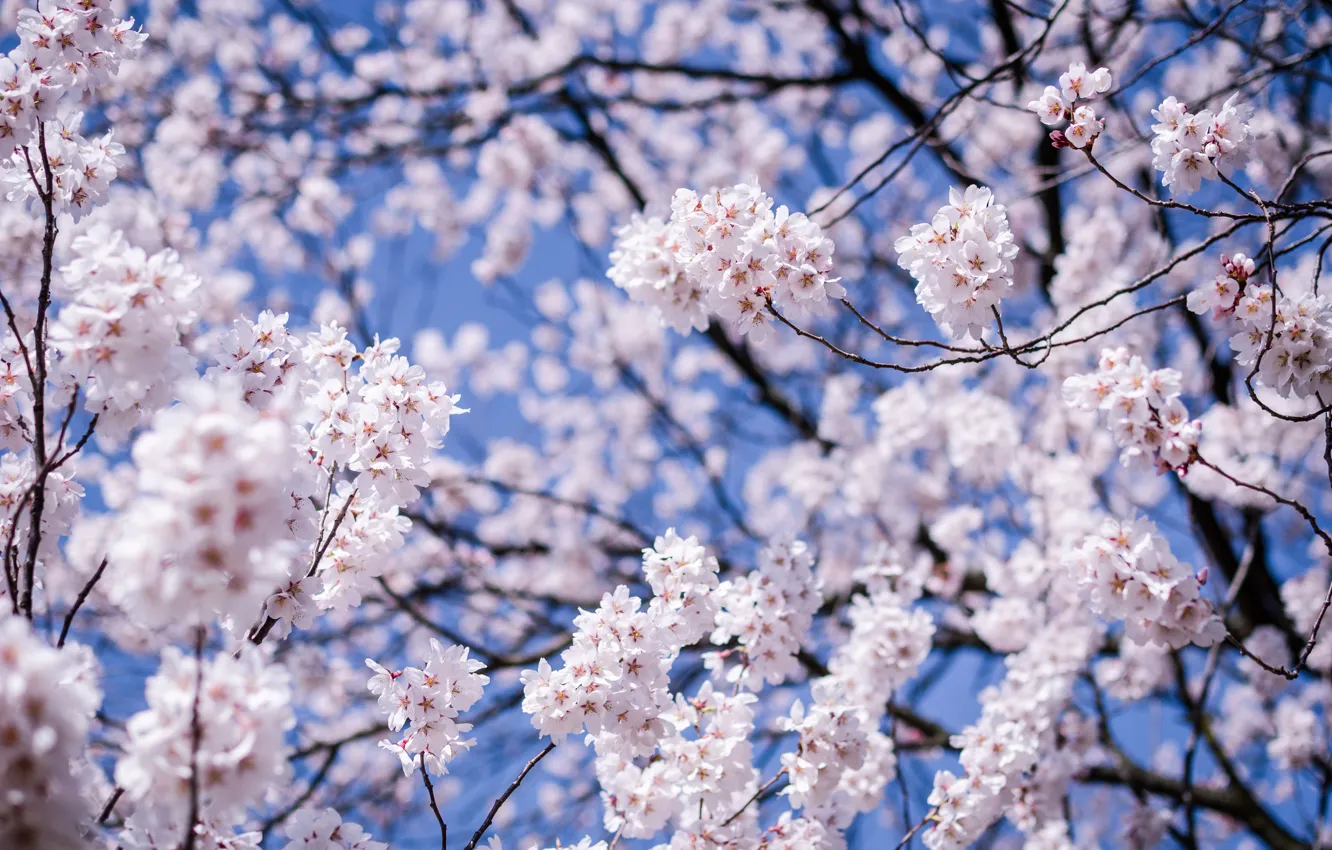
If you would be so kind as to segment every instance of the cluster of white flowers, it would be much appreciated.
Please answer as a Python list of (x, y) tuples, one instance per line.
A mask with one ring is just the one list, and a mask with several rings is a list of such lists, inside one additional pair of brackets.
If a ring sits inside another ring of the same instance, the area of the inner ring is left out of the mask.
[(1024, 651), (1006, 657), (1007, 673), (1001, 684), (981, 692), (982, 718), (952, 739), (952, 745), (961, 749), (960, 760), (966, 772), (961, 778), (948, 771), (938, 771), (928, 802), (935, 807), (934, 822), (922, 837), (929, 850), (958, 850), (971, 844), (1003, 814), (1003, 807), (1037, 761), (1039, 753), (1053, 749), (1059, 715), (1068, 702), (1078, 675), (1101, 642), (1101, 633), (1078, 612), (1072, 611), (1046, 625)]
[(240, 377), (246, 403), (258, 409), (267, 409), (275, 398), (281, 393), (299, 389), (298, 382), (308, 374), (298, 352), (299, 342), (287, 329), (288, 313), (274, 314), (266, 309), (254, 321), (245, 316), (233, 322), (233, 327), (220, 336), (215, 347), (217, 364), (209, 369), (208, 377), (212, 378), (221, 373), (234, 373)]
[[(799, 669), (797, 652), (822, 601), (819, 585), (812, 572), (814, 558), (807, 545), (799, 539), (787, 538), (774, 541), (760, 551), (758, 569), (736, 579), (722, 583), (718, 590), (721, 604), (711, 642), (721, 645), (735, 639), (739, 644), (740, 662), (726, 669), (726, 680), (758, 692), (766, 683), (773, 685), (783, 682)], [(709, 653), (707, 663), (714, 670), (724, 669), (732, 650)]]
[(284, 832), (290, 841), (282, 850), (388, 850), (388, 844), (375, 841), (357, 824), (344, 821), (335, 809), (316, 810), (312, 809), (302, 809), (292, 814), (284, 826)]
[[(16, 455), (8, 451), (0, 456), (0, 533), (7, 541), (11, 534), (19, 551), (24, 551), (29, 539), (31, 516), (31, 499), (24, 498), (33, 491), (37, 469), (31, 451)], [(79, 511), (84, 489), (77, 479), (71, 464), (61, 469), (53, 471), (46, 476), (44, 508), (40, 523), (41, 539), (38, 551), (39, 559), (45, 562), (56, 562), (59, 557), (61, 536), (68, 533)]]
[(390, 670), (366, 658), (366, 664), (376, 673), (368, 682), (369, 690), (378, 696), (380, 710), (388, 714), (388, 727), (395, 732), (411, 724), (399, 742), (381, 741), (379, 746), (397, 755), (407, 776), (420, 765), (438, 775), (447, 774), (447, 765), (462, 751), (469, 749), (476, 741), (462, 737), (472, 728), (471, 724), (457, 722), (460, 713), (471, 708), (481, 697), (489, 677), (476, 672), (484, 668), (484, 664), (468, 657), (468, 648), (456, 645), (445, 648), (432, 637), (431, 651), (424, 668), (408, 667), (398, 670)]
[(1278, 702), (1273, 717), (1273, 723), (1276, 734), (1268, 744), (1267, 749), (1269, 756), (1283, 769), (1298, 769), (1310, 765), (1316, 758), (1325, 757), (1328, 751), (1325, 722), (1321, 720), (1313, 705), (1307, 704), (1294, 697), (1287, 697)]
[(1166, 98), (1152, 114), (1157, 121), (1152, 128), (1155, 135), (1151, 143), (1155, 169), (1163, 173), (1162, 185), (1170, 187), (1174, 193), (1189, 194), (1198, 189), (1203, 179), (1216, 179), (1218, 174), (1225, 175), (1247, 159), (1247, 142), (1253, 138), (1253, 131), (1248, 122), (1253, 116), (1253, 107), (1239, 102), (1238, 92), (1229, 98), (1218, 113), (1207, 109), (1192, 114), (1173, 96)]
[(701, 276), (688, 274), (685, 267), (676, 260), (676, 252), (683, 247), (682, 230), (675, 221), (667, 222), (657, 217), (636, 216), (616, 232), (616, 240), (609, 257), (611, 265), (607, 276), (633, 300), (652, 307), (660, 322), (685, 335), (692, 330), (706, 331), (711, 300)]
[[(147, 708), (129, 718), (125, 748), (115, 768), (115, 779), (130, 801), (142, 804), (128, 822), (129, 831), (170, 834), (165, 823), (188, 824), (192, 781), (196, 783), (200, 817), (227, 826), (241, 823), (249, 806), (260, 803), (269, 788), (288, 780), (291, 770), (286, 735), (294, 723), (289, 676), (280, 665), (266, 665), (258, 651), (244, 651), (238, 657), (224, 652), (202, 662), (172, 646), (163, 652), (160, 669), (145, 685)], [(174, 830), (176, 841), (184, 830)]]
[[(757, 775), (752, 765), (753, 706), (757, 697), (747, 693), (729, 695), (715, 691), (711, 682), (704, 682), (693, 699), (678, 694), (673, 705), (661, 715), (665, 730), (657, 756), (640, 768), (625, 753), (609, 752), (597, 758), (597, 773), (605, 806), (605, 827), (613, 832), (623, 827), (626, 837), (649, 837), (664, 827), (671, 818), (677, 818), (680, 833), (708, 833), (718, 837), (723, 824), (739, 811), (756, 786)], [(748, 821), (734, 826), (738, 830), (748, 825)]]
[(63, 283), (72, 296), (51, 325), (50, 343), (61, 356), (61, 368), (84, 390), (86, 410), (99, 415), (99, 433), (104, 436), (123, 435), (170, 402), (175, 383), (194, 372), (194, 359), (181, 343), (181, 333), (194, 322), (200, 278), (186, 271), (175, 251), (167, 249), (150, 256), (142, 249), (127, 244), (122, 233), (96, 229), (75, 239), (72, 247), (76, 258), (62, 269)]
[(798, 733), (797, 750), (781, 754), (781, 763), (790, 782), (782, 793), (789, 797), (792, 808), (808, 808), (831, 815), (845, 811), (848, 807), (840, 801), (832, 801), (846, 773), (862, 767), (869, 750), (868, 729), (862, 728), (861, 713), (846, 700), (843, 685), (836, 677), (824, 677), (813, 683), (812, 702), (807, 711), (801, 700), (796, 700), (787, 717), (778, 718), (777, 726), (780, 731)]
[(917, 281), (916, 298), (944, 331), (957, 340), (969, 335), (977, 339), (994, 318), (993, 312), (999, 303), (1013, 288), (1013, 261), (1018, 251), (1004, 205), (996, 204), (990, 189), (973, 185), (962, 191), (950, 187), (948, 205), (941, 207), (931, 221), (914, 225), (908, 235), (894, 242), (899, 264)]
[[(359, 604), (364, 593), (385, 569), (389, 555), (403, 546), (411, 521), (400, 514), (398, 507), (354, 492), (351, 483), (340, 482), (326, 512), (334, 517), (343, 515), (343, 520), (331, 535), (317, 574), (322, 587), (313, 597), (320, 609), (344, 610)], [(347, 500), (352, 501), (344, 516), (341, 512)]]
[(913, 676), (930, 651), (935, 628), (929, 612), (919, 607), (908, 607), (911, 601), (889, 591), (880, 591), (869, 596), (857, 595), (852, 598), (849, 616), (852, 628), (847, 640), (833, 655), (829, 663), (829, 670), (845, 683), (847, 700), (877, 718), (883, 711), (887, 694), (901, 686)]
[(85, 758), (89, 724), (103, 699), (95, 681), (95, 663), (90, 652), (71, 644), (62, 650), (52, 649), (21, 617), (0, 618), (0, 847), (73, 850), (87, 846), (80, 831), (90, 814), (74, 764)]
[(1180, 398), (1182, 377), (1175, 369), (1148, 370), (1142, 358), (1122, 348), (1104, 349), (1099, 359), (1097, 372), (1069, 377), (1063, 384), (1063, 398), (1069, 406), (1085, 411), (1106, 410), (1109, 416), (1111, 431), (1117, 444), (1123, 448), (1121, 459), (1126, 465), (1140, 460), (1152, 462), (1158, 471), (1185, 470), (1195, 457), (1201, 428), (1200, 421), (1189, 419), (1188, 412)]
[(782, 206), (774, 209), (772, 200), (757, 184), (747, 183), (712, 190), (701, 195), (689, 189), (679, 189), (672, 200), (671, 220), (638, 219), (619, 231), (610, 279), (636, 299), (657, 309), (664, 323), (683, 331), (706, 328), (706, 306), (755, 341), (765, 337), (774, 318), (767, 308), (769, 302), (798, 316), (845, 292), (832, 273), (833, 242), (806, 216)]
[(1189, 294), (1186, 305), (1192, 312), (1200, 314), (1210, 311), (1214, 320), (1231, 322), (1231, 347), (1239, 364), (1248, 368), (1257, 363), (1259, 380), (1285, 397), (1305, 398), (1327, 390), (1332, 383), (1332, 306), (1323, 295), (1310, 291), (1297, 295), (1283, 294), (1274, 299), (1271, 285), (1250, 285), (1256, 262), (1240, 253), (1232, 257), (1222, 256), (1223, 274)]
[[(113, 12), (113, 0), (79, 0), (66, 6), (46, 2), (37, 10), (20, 10), (17, 30), (21, 44), (8, 55), (18, 86), (7, 85), (0, 96), (43, 117), (49, 117), (41, 111), (54, 109), (55, 101), (65, 94), (76, 96), (106, 82), (118, 72), (121, 60), (135, 55), (147, 36), (133, 29), (134, 19), (119, 19)], [(18, 122), (13, 122), (11, 135), (16, 144), (25, 144)]]
[(126, 162), (124, 147), (113, 140), (111, 133), (90, 141), (79, 134), (83, 113), (73, 113), (45, 123), (45, 161), (36, 153), (19, 147), (0, 168), (0, 184), (6, 187), (8, 200), (39, 204), (48, 184), (47, 169), (53, 197), (52, 209), (56, 212), (68, 212), (76, 222), (92, 210), (93, 206), (102, 199)]
[[(21, 450), (28, 445), (25, 433), (26, 423), (30, 421), (32, 398), (32, 387), (22, 349), (18, 340), (11, 331), (5, 331), (0, 337), (0, 449), (12, 452)], [(22, 343), (31, 350), (30, 333)]]
[[(1221, 261), (1223, 272), (1216, 275), (1213, 280), (1190, 292), (1186, 298), (1186, 305), (1191, 312), (1201, 315), (1210, 311), (1212, 320), (1221, 320), (1235, 315), (1248, 281), (1255, 274), (1256, 264), (1254, 260), (1241, 253), (1231, 257), (1222, 254)], [(1251, 312), (1255, 305), (1246, 305), (1246, 312)], [(1265, 318), (1271, 318), (1270, 309)]]
[(116, 18), (109, 0), (81, 0), (66, 7), (47, 2), (36, 9), (20, 10), (17, 28), (19, 43), (0, 63), (0, 137), (13, 145), (13, 154), (0, 168), (0, 182), (7, 186), (9, 200), (35, 200), (50, 187), (53, 211), (71, 213), (76, 220), (90, 210), (116, 176), (124, 148), (111, 140), (111, 134), (90, 143), (77, 134), (83, 113), (75, 111), (63, 114), (63, 104), (75, 103), (98, 84), (104, 84), (118, 71), (121, 59), (136, 54), (146, 36), (132, 29), (133, 21)]
[(1085, 63), (1073, 62), (1066, 73), (1060, 76), (1060, 87), (1046, 86), (1042, 98), (1030, 102), (1027, 107), (1036, 112), (1043, 124), (1051, 126), (1067, 123), (1066, 128), (1053, 130), (1050, 135), (1055, 148), (1070, 146), (1081, 149), (1090, 146), (1104, 129), (1104, 121), (1098, 118), (1093, 107), (1085, 102), (1108, 91), (1112, 85), (1111, 71), (1104, 67), (1088, 74)]
[(1152, 643), (1176, 649), (1191, 643), (1208, 647), (1224, 637), (1224, 626), (1210, 603), (1201, 596), (1202, 584), (1192, 571), (1172, 554), (1168, 542), (1157, 532), (1155, 524), (1144, 518), (1123, 522), (1107, 518), (1097, 534), (1090, 536), (1066, 557), (1065, 562), (1083, 597), (1097, 615), (1125, 621), (1127, 637), (1137, 643)]
[[(327, 469), (333, 463), (357, 473), (354, 483), (359, 494), (373, 493), (384, 506), (404, 506), (416, 500), (419, 488), (430, 483), (426, 465), (448, 431), (450, 414), (463, 412), (441, 382), (428, 383), (423, 369), (397, 354), (401, 343), (396, 339), (378, 341), (358, 355), (342, 328), (326, 324), (318, 334), (311, 334), (302, 350), (316, 385), (306, 391), (314, 409), (313, 444), (320, 466)], [(361, 360), (360, 369), (350, 371), (354, 358)]]
[(650, 754), (665, 732), (659, 715), (670, 707), (669, 670), (681, 648), (704, 637), (716, 611), (708, 595), (716, 586), (717, 564), (692, 537), (682, 541), (671, 529), (644, 553), (644, 567), (655, 595), (644, 611), (640, 597), (632, 596), (624, 585), (604, 595), (596, 611), (579, 611), (570, 647), (561, 654), (565, 666), (555, 671), (543, 658), (536, 671), (523, 671), (524, 695), (523, 708), (541, 734), (560, 742), (568, 735), (585, 729), (600, 753), (621, 752), (629, 756)]
[(135, 442), (132, 453), (137, 473), (137, 496), (119, 521), (119, 533), (108, 554), (118, 579), (111, 586), (113, 600), (146, 624), (204, 623), (219, 615), (242, 627), (257, 615), (264, 600), (286, 575), (290, 532), (287, 522), (293, 506), (288, 495), (301, 460), (284, 421), (259, 413), (244, 402), (239, 380), (193, 381), (177, 388), (183, 402), (158, 413), (151, 428)]

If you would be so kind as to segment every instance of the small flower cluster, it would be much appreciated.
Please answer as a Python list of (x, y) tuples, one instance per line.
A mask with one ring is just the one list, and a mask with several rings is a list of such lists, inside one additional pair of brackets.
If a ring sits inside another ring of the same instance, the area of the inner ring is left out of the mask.
[(1209, 311), (1213, 320), (1222, 320), (1235, 315), (1246, 286), (1256, 269), (1255, 261), (1243, 254), (1236, 254), (1233, 258), (1223, 254), (1221, 258), (1223, 273), (1218, 273), (1212, 281), (1190, 292), (1186, 299), (1186, 305), (1191, 312), (1200, 315)]
[(990, 189), (972, 185), (963, 192), (951, 187), (949, 194), (949, 204), (940, 208), (931, 221), (913, 226), (909, 235), (894, 242), (899, 264), (917, 281), (916, 300), (927, 310), (943, 330), (955, 339), (971, 336), (978, 339), (984, 329), (993, 321), (996, 306), (1013, 288), (1013, 262), (1018, 250), (1008, 223), (1006, 207), (995, 203)]
[[(318, 334), (312, 334), (302, 349), (316, 385), (304, 391), (314, 402), (312, 438), (319, 465), (325, 469), (334, 463), (358, 473), (354, 483), (359, 494), (373, 493), (386, 506), (404, 506), (416, 500), (419, 488), (429, 483), (426, 465), (448, 430), (450, 414), (463, 412), (441, 382), (428, 383), (423, 369), (397, 354), (400, 344), (397, 339), (378, 341), (358, 355), (342, 328), (326, 324)], [(349, 369), (356, 358), (362, 361), (355, 373)]]
[(787, 717), (778, 718), (777, 728), (784, 732), (796, 732), (799, 736), (797, 750), (781, 754), (781, 763), (790, 782), (782, 793), (789, 797), (792, 808), (808, 807), (816, 810), (829, 806), (845, 772), (862, 767), (868, 750), (867, 730), (862, 728), (860, 713), (846, 699), (840, 681), (832, 676), (818, 679), (812, 686), (812, 702), (807, 712), (801, 700), (796, 700)]
[[(258, 651), (244, 651), (237, 657), (226, 651), (202, 662), (172, 646), (163, 652), (160, 669), (146, 683), (147, 708), (129, 719), (125, 749), (115, 768), (115, 779), (130, 801), (151, 803), (140, 809), (138, 824), (131, 818), (130, 829), (154, 831), (161, 819), (185, 824), (190, 805), (192, 765), (197, 765), (200, 816), (227, 824), (240, 823), (248, 807), (261, 801), (267, 789), (290, 778), (289, 748), (284, 740), (294, 721), (289, 677), (280, 665), (265, 665)], [(195, 724), (199, 729), (197, 752), (193, 745)]]
[[(29, 444), (25, 435), (26, 423), (31, 420), (32, 388), (23, 351), (18, 338), (10, 331), (5, 331), (0, 338), (0, 450), (17, 453)], [(31, 334), (26, 334), (22, 345), (32, 351)]]
[(1112, 85), (1111, 71), (1104, 67), (1088, 74), (1084, 63), (1074, 61), (1059, 80), (1061, 87), (1047, 86), (1041, 98), (1030, 102), (1028, 108), (1035, 111), (1044, 125), (1053, 126), (1067, 122), (1066, 128), (1053, 130), (1049, 135), (1056, 149), (1071, 146), (1080, 149), (1090, 147), (1104, 129), (1104, 121), (1098, 118), (1093, 107), (1084, 102), (1108, 91)]
[(693, 699), (678, 694), (673, 705), (661, 715), (666, 732), (660, 743), (658, 753), (645, 767), (637, 767), (625, 753), (608, 752), (597, 759), (597, 772), (605, 805), (605, 827), (613, 832), (623, 827), (626, 837), (649, 837), (665, 826), (672, 817), (678, 817), (680, 826), (688, 830), (714, 830), (738, 810), (755, 788), (757, 775), (752, 765), (753, 705), (757, 698), (747, 693), (729, 695), (715, 691), (711, 682), (704, 682)]
[[(37, 476), (37, 467), (32, 452), (17, 454), (7, 452), (0, 455), (0, 533), (7, 541), (11, 536), (21, 552), (28, 543), (31, 522), (30, 501), (24, 499), (33, 489)], [(77, 480), (74, 469), (68, 465), (61, 469), (52, 471), (46, 475), (44, 508), (40, 523), (41, 537), (38, 554), (42, 562), (57, 563), (60, 556), (60, 538), (69, 532), (73, 522), (80, 512), (80, 504), (84, 494), (83, 486)]]
[(13, 155), (0, 166), (0, 182), (7, 186), (9, 200), (39, 201), (50, 185), (53, 211), (70, 213), (76, 220), (89, 211), (116, 176), (125, 148), (111, 140), (111, 133), (91, 143), (77, 134), (83, 113), (61, 114), (63, 104), (80, 100), (98, 84), (105, 84), (118, 70), (122, 58), (135, 55), (146, 36), (132, 29), (133, 21), (116, 18), (109, 0), (82, 0), (67, 7), (49, 3), (20, 11), (17, 29), (19, 44), (0, 60), (0, 139), (12, 144)]
[(922, 837), (929, 850), (959, 850), (975, 842), (1001, 815), (1014, 790), (1037, 761), (1038, 754), (1054, 742), (1056, 722), (1070, 698), (1079, 673), (1100, 644), (1100, 631), (1083, 620), (1083, 614), (1070, 610), (1062, 619), (1049, 622), (1024, 650), (1006, 658), (1007, 673), (1001, 684), (981, 692), (982, 714), (978, 722), (952, 738), (952, 745), (961, 749), (960, 760), (966, 772), (961, 778), (948, 771), (938, 771), (928, 803), (935, 807), (934, 824)]
[(1277, 703), (1272, 720), (1276, 735), (1267, 744), (1268, 755), (1283, 769), (1292, 770), (1307, 767), (1328, 752), (1325, 724), (1320, 719), (1313, 705), (1308, 704), (1295, 697), (1286, 697)]
[(65, 7), (45, 2), (37, 9), (19, 10), (17, 29), (20, 42), (0, 63), (0, 137), (20, 147), (31, 141), (39, 121), (53, 118), (62, 99), (67, 95), (75, 99), (95, 86), (106, 82), (118, 71), (121, 58), (135, 56), (146, 36), (132, 29), (134, 21), (115, 18), (110, 0), (83, 0)]
[(1162, 184), (1181, 194), (1189, 194), (1198, 189), (1203, 179), (1216, 179), (1219, 174), (1227, 174), (1235, 167), (1243, 164), (1247, 156), (1246, 143), (1254, 137), (1248, 121), (1253, 117), (1253, 107), (1239, 102), (1237, 92), (1227, 100), (1219, 112), (1208, 110), (1192, 113), (1173, 96), (1166, 98), (1152, 114), (1158, 121), (1151, 127), (1155, 134), (1151, 146), (1154, 156), (1154, 168), (1163, 173)]
[(691, 330), (704, 331), (708, 324), (709, 298), (700, 276), (687, 274), (684, 266), (676, 260), (675, 253), (683, 247), (679, 225), (656, 218), (635, 217), (616, 232), (616, 240), (609, 257), (612, 264), (607, 276), (633, 300), (651, 307), (661, 322), (679, 333), (688, 334)]
[(717, 562), (706, 556), (695, 538), (681, 540), (672, 530), (655, 541), (654, 549), (644, 550), (644, 567), (656, 595), (644, 611), (641, 600), (622, 586), (604, 595), (596, 611), (581, 611), (574, 621), (575, 629), (571, 646), (560, 655), (565, 665), (556, 671), (543, 659), (536, 670), (523, 671), (524, 694), (523, 711), (532, 715), (532, 724), (543, 734), (560, 743), (568, 735), (585, 729), (599, 752), (622, 752), (630, 757), (650, 754), (665, 732), (659, 715), (670, 707), (669, 669), (680, 649), (704, 636), (716, 610), (706, 598), (716, 586)]
[(283, 827), (286, 835), (290, 840), (283, 850), (388, 850), (388, 844), (375, 841), (357, 824), (344, 821), (335, 809), (316, 810), (312, 809), (302, 809), (292, 814)]
[(1152, 461), (1158, 471), (1185, 470), (1195, 457), (1201, 426), (1198, 421), (1189, 419), (1187, 409), (1179, 398), (1182, 378), (1178, 371), (1171, 369), (1148, 370), (1140, 356), (1130, 356), (1125, 348), (1103, 349), (1098, 364), (1098, 373), (1071, 376), (1063, 383), (1063, 397), (1068, 406), (1085, 411), (1108, 410), (1112, 434), (1117, 444), (1123, 448), (1121, 459), (1126, 464), (1142, 459)]
[(871, 596), (854, 596), (851, 611), (852, 633), (829, 660), (830, 674), (815, 681), (810, 691), (814, 701), (807, 712), (798, 700), (788, 718), (778, 719), (779, 729), (800, 733), (797, 751), (781, 756), (790, 781), (786, 791), (793, 807), (804, 807), (822, 820), (844, 826), (858, 813), (875, 809), (881, 801), (883, 788), (896, 773), (896, 755), (892, 739), (878, 731), (893, 691), (910, 679), (929, 652), (935, 625), (927, 611), (907, 607), (920, 594), (920, 587), (891, 580), (898, 572), (894, 564), (860, 570), (870, 586)]
[(1089, 537), (1065, 558), (1064, 563), (1092, 611), (1102, 616), (1125, 620), (1127, 636), (1138, 644), (1151, 643), (1177, 649), (1189, 644), (1209, 646), (1224, 637), (1224, 626), (1209, 602), (1201, 597), (1202, 581), (1172, 554), (1168, 542), (1157, 532), (1155, 524), (1142, 518), (1125, 522), (1107, 519), (1098, 533)]
[(264, 415), (245, 404), (239, 380), (192, 381), (177, 388), (183, 402), (158, 413), (151, 428), (135, 442), (132, 453), (138, 475), (138, 495), (120, 521), (121, 532), (108, 553), (118, 579), (112, 586), (112, 599), (146, 624), (203, 623), (218, 615), (246, 625), (286, 573), (292, 479), (301, 462), (284, 421)]
[(123, 435), (170, 402), (175, 382), (194, 373), (194, 360), (181, 343), (181, 333), (194, 321), (200, 279), (185, 269), (175, 251), (168, 249), (152, 255), (127, 244), (122, 233), (96, 230), (73, 240), (75, 259), (61, 270), (65, 286), (73, 295), (51, 326), (50, 342), (61, 355), (61, 366), (84, 391), (86, 410), (99, 416), (99, 435)]
[[(737, 640), (743, 661), (726, 672), (726, 681), (737, 682), (753, 691), (761, 690), (764, 684), (780, 684), (799, 669), (796, 654), (823, 599), (812, 571), (814, 559), (806, 544), (800, 540), (788, 538), (773, 541), (759, 553), (759, 569), (739, 578), (722, 583), (718, 590), (721, 606), (711, 640), (718, 645)], [(731, 651), (709, 653), (707, 663), (714, 671), (723, 668)]]
[(231, 328), (221, 336), (217, 343), (217, 365), (211, 367), (208, 374), (210, 378), (223, 373), (234, 373), (240, 377), (246, 403), (260, 410), (267, 409), (280, 392), (291, 390), (307, 373), (298, 352), (299, 342), (287, 329), (288, 313), (276, 315), (265, 309), (255, 321), (245, 317), (236, 320)]
[(72, 645), (57, 651), (34, 632), (24, 618), (16, 616), (0, 619), (0, 847), (36, 847), (69, 850), (86, 846), (80, 828), (90, 815), (71, 764), (84, 758), (90, 721), (101, 704), (102, 695), (95, 683), (92, 654)]
[[(611, 279), (640, 299), (662, 310), (664, 320), (674, 326), (700, 327), (698, 292), (719, 315), (756, 341), (765, 337), (773, 320), (768, 303), (801, 314), (831, 298), (841, 297), (845, 291), (831, 274), (834, 243), (823, 235), (820, 227), (801, 213), (792, 213), (784, 206), (773, 209), (773, 202), (758, 185), (745, 183), (700, 194), (688, 189), (679, 189), (672, 200), (672, 216), (662, 232), (653, 231), (649, 222), (633, 226), (622, 235)], [(654, 256), (654, 243), (672, 252), (675, 265), (661, 262)], [(679, 300), (679, 306), (663, 309), (665, 302)], [(651, 290), (667, 294), (665, 298), (647, 295)], [(682, 271), (685, 280), (673, 278)]]
[(45, 123), (45, 159), (25, 148), (18, 148), (0, 168), (0, 183), (6, 187), (8, 200), (39, 205), (49, 180), (52, 192), (52, 211), (68, 213), (77, 222), (103, 198), (122, 167), (127, 163), (124, 147), (113, 140), (111, 132), (91, 141), (78, 134), (84, 114), (75, 113)]
[(880, 591), (869, 596), (859, 595), (852, 598), (849, 616), (852, 628), (850, 636), (829, 661), (829, 670), (845, 682), (847, 699), (876, 718), (880, 717), (888, 694), (908, 681), (929, 654), (935, 629), (933, 619), (925, 609), (906, 606), (909, 602), (890, 592)]
[(643, 551), (643, 567), (646, 579), (654, 594), (650, 607), (658, 626), (672, 632), (674, 645), (685, 646), (694, 643), (707, 635), (712, 630), (717, 610), (715, 592), (718, 588), (718, 563), (694, 537), (682, 538), (671, 528), (654, 541), (654, 547)]
[(1233, 257), (1221, 256), (1224, 273), (1188, 295), (1187, 306), (1192, 312), (1200, 314), (1210, 310), (1215, 320), (1232, 322), (1234, 332), (1230, 341), (1237, 363), (1248, 368), (1258, 363), (1258, 379), (1285, 397), (1305, 398), (1327, 390), (1332, 383), (1332, 306), (1325, 297), (1311, 291), (1298, 295), (1282, 294), (1274, 300), (1272, 286), (1251, 285), (1256, 263), (1242, 253)]
[(335, 517), (341, 515), (347, 500), (351, 503), (336, 530), (332, 532), (317, 575), (322, 587), (313, 597), (320, 609), (346, 610), (359, 604), (365, 591), (369, 589), (388, 564), (388, 556), (402, 547), (412, 522), (400, 514), (399, 508), (354, 492), (351, 483), (340, 482), (326, 512)]
[(378, 696), (380, 710), (388, 714), (388, 727), (395, 732), (410, 724), (406, 733), (399, 742), (381, 741), (380, 747), (396, 754), (401, 762), (404, 774), (409, 775), (420, 765), (437, 775), (447, 774), (447, 765), (462, 751), (469, 749), (476, 741), (461, 737), (472, 728), (471, 724), (457, 722), (460, 713), (469, 709), (480, 699), (489, 677), (478, 673), (485, 665), (468, 657), (468, 647), (454, 645), (446, 649), (432, 637), (431, 652), (424, 669), (411, 667), (392, 671), (367, 658), (366, 663), (376, 674), (368, 682), (369, 691)]

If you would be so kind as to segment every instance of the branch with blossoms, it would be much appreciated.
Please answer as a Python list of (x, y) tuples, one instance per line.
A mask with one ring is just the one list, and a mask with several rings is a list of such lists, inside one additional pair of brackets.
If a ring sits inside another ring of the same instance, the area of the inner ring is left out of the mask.
[[(387, 2), (372, 15), (290, 2), (154, 6), (144, 36), (106, 0), (27, 9), (0, 75), (0, 135), (15, 145), (2, 169), (0, 436), (6, 609), (0, 637), (0, 846), (387, 850), (483, 817), (468, 844), (609, 848), (823, 850), (920, 842), (933, 850), (1012, 840), (1042, 846), (1260, 843), (1295, 848), (1324, 841), (1329, 804), (1326, 616), (1332, 597), (1324, 465), (1332, 475), (1328, 308), (1318, 290), (1328, 238), (1325, 11), (1315, 3), (1073, 9), (1065, 2), (970, 4), (949, 11), (918, 3), (622, 4), (606, 14), (542, 4)], [(477, 411), (456, 428), (460, 388)], [(469, 274), (486, 295), (459, 294)]]

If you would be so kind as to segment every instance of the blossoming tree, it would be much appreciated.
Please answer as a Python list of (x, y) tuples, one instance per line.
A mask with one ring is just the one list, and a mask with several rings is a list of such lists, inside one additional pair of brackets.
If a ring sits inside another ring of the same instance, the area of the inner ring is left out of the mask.
[(0, 849), (373, 850), (410, 847), (707, 850), (839, 850), (850, 847), (1332, 847), (1332, 299), (1319, 293), (1332, 233), (1332, 13), (1315, 0), (1188, 1), (612, 0), (149, 0), (5, 0), (9, 53), (1, 60), (0, 345)]

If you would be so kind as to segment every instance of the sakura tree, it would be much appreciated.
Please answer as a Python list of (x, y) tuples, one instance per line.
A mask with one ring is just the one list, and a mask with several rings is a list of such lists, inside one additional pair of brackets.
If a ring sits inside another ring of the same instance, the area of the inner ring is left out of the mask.
[(1314, 0), (952, 0), (378, 0), (372, 3), (296, 0), (2, 2), (0, 213), (0, 536), (0, 849), (239, 850), (529, 849), (828, 850), (887, 847), (1332, 847), (1332, 300), (1318, 289), (1332, 238), (1332, 12)]

